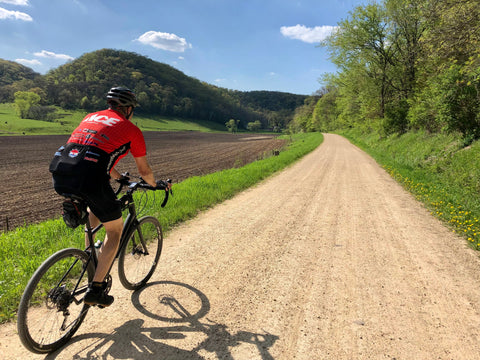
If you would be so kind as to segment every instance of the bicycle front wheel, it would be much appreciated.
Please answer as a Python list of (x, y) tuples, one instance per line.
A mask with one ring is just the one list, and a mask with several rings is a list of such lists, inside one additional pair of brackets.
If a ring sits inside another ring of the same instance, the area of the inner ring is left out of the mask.
[(59, 251), (48, 258), (35, 272), (26, 287), (20, 302), (17, 317), (17, 327), (20, 339), (26, 348), (35, 353), (46, 353), (54, 351), (64, 345), (78, 329), (90, 307), (82, 302), (89, 283), (93, 278), (95, 272), (93, 263), (89, 260), (89, 256), (83, 251), (73, 248), (68, 248)]
[(162, 230), (159, 221), (155, 218), (151, 216), (147, 216), (140, 219), (137, 225), (129, 235), (126, 245), (120, 250), (118, 265), (118, 272), (119, 280), (126, 289), (132, 290), (136, 290), (144, 286), (153, 274), (157, 265), (162, 250), (163, 238)]

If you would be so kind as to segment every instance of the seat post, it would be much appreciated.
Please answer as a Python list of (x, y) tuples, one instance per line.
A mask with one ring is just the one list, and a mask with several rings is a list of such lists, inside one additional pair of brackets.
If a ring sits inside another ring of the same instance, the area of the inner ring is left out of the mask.
[(94, 233), (93, 233), (90, 222), (89, 217), (87, 217), (87, 221), (85, 225), (85, 230), (84, 230), (88, 239), (89, 244), (88, 244), (87, 248), (89, 248), (94, 249), (93, 236)]

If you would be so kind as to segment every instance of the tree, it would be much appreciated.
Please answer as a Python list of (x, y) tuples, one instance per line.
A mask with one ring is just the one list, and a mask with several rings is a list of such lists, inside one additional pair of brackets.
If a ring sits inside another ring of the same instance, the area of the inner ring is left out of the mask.
[(336, 88), (337, 119), (339, 124), (360, 126), (366, 129), (381, 128), (384, 133), (404, 133), (408, 128), (408, 117), (409, 108), (417, 90), (419, 58), (422, 52), (422, 38), (426, 29), (426, 23), (422, 10), (425, 2), (430, 0), (385, 0), (381, 3), (373, 3), (355, 9), (347, 19), (339, 23), (339, 29), (322, 44), (328, 47), (332, 61), (342, 70), (335, 77), (331, 77), (328, 85)]
[(27, 118), (30, 108), (34, 105), (38, 104), (41, 100), (40, 95), (33, 92), (23, 91), (17, 91), (14, 95), (15, 99), (14, 102), (19, 116), (23, 119)]
[(394, 39), (394, 44), (396, 51), (396, 56), (395, 58), (397, 79), (396, 88), (402, 98), (409, 99), (414, 90), (417, 77), (417, 64), (421, 51), (421, 40), (426, 29), (426, 23), (425, 19), (422, 15), (422, 0), (386, 0), (386, 5), (387, 15), (392, 25), (392, 36)]
[(419, 65), (418, 87), (415, 99), (411, 100), (411, 106), (408, 116), (411, 126), (417, 128), (423, 128), (429, 131), (459, 131), (471, 139), (480, 138), (480, 8), (477, 0), (423, 0), (422, 12), (427, 29), (424, 34), (421, 44), (422, 48), (418, 61)]
[(402, 133), (410, 129), (423, 129), (431, 132), (448, 131), (461, 132), (469, 141), (480, 137), (480, 7), (477, 0), (384, 0), (356, 8), (347, 19), (340, 22), (338, 29), (322, 44), (328, 48), (331, 60), (337, 65), (338, 70), (335, 75), (325, 76), (327, 86), (336, 90), (330, 95), (325, 95), (317, 104), (312, 118), (314, 129), (329, 130), (334, 119), (334, 128), (355, 126), (367, 131), (377, 130), (383, 135)]
[(372, 86), (377, 90), (377, 110), (379, 118), (385, 115), (385, 105), (391, 90), (391, 69), (395, 64), (395, 45), (389, 35), (390, 30), (385, 9), (380, 5), (375, 3), (362, 7), (357, 7), (349, 19), (344, 20), (339, 23), (340, 28), (325, 42), (330, 51), (332, 61), (346, 73), (355, 78), (363, 77), (370, 82), (365, 88)]
[(312, 120), (313, 128), (317, 131), (330, 131), (335, 130), (339, 128), (338, 123), (337, 125), (338, 112), (336, 104), (336, 100), (338, 95), (337, 89), (332, 87), (327, 87), (322, 89), (321, 97), (316, 104), (312, 116)]
[(293, 121), (290, 123), (289, 128), (295, 132), (303, 131), (308, 132), (315, 131), (313, 124), (313, 114), (315, 106), (319, 98), (318, 96), (311, 96), (305, 99), (304, 104), (296, 109)]
[(236, 133), (238, 129), (238, 125), (240, 121), (239, 120), (231, 119), (229, 121), (225, 123), (226, 126), (229, 132), (234, 133)]
[(251, 131), (257, 131), (261, 129), (261, 124), (259, 120), (254, 121), (256, 122), (249, 122), (247, 125), (247, 129)]
[(462, 64), (468, 61), (470, 57), (478, 57), (480, 54), (480, 8), (477, 0), (427, 0), (424, 9), (424, 14), (429, 26), (429, 30), (426, 35), (425, 44), (429, 54), (432, 54), (434, 58), (444, 63), (448, 63), (455, 59)]

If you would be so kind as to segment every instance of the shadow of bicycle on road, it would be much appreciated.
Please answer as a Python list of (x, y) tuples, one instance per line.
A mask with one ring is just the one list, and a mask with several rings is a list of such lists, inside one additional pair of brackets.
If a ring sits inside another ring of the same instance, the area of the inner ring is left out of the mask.
[[(72, 359), (78, 360), (91, 359), (177, 359), (185, 360), (206, 358), (201, 354), (208, 354), (209, 359), (214, 354), (216, 359), (234, 359), (233, 349), (242, 346), (249, 346), (249, 359), (274, 360), (269, 350), (279, 337), (268, 333), (254, 333), (246, 331), (228, 332), (228, 325), (216, 323), (208, 319), (199, 321), (206, 316), (210, 310), (210, 303), (205, 295), (197, 289), (187, 284), (171, 281), (160, 281), (149, 284), (142, 289), (132, 294), (132, 303), (139, 312), (149, 318), (173, 325), (154, 327), (144, 327), (145, 320), (141, 319), (130, 320), (118, 327), (110, 334), (86, 334), (74, 337), (64, 349), (48, 355), (45, 359), (55, 359), (64, 351), (76, 343), (86, 342), (89, 338), (93, 341), (72, 355)], [(182, 342), (188, 338), (194, 338), (189, 344), (194, 344), (187, 350)]]

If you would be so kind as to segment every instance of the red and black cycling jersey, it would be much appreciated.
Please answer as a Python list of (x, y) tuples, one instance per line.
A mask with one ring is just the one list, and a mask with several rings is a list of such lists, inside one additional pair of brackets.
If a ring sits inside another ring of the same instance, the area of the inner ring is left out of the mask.
[(73, 143), (93, 147), (99, 149), (108, 154), (109, 157), (107, 169), (107, 173), (115, 166), (120, 159), (127, 155), (130, 150), (134, 157), (141, 157), (146, 155), (146, 148), (144, 138), (140, 129), (127, 119), (120, 113), (111, 109), (92, 113), (87, 115), (73, 132), (67, 143)]

